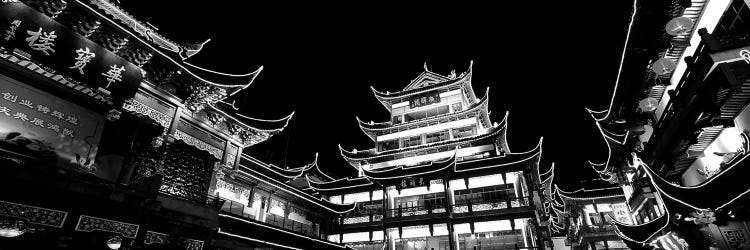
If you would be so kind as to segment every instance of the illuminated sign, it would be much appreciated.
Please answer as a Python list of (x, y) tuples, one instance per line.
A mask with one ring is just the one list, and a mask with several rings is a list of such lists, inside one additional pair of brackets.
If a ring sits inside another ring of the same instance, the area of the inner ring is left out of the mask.
[(96, 155), (98, 145), (105, 122), (103, 116), (92, 111), (61, 99), (42, 91), (0, 75), (0, 127), (0, 146), (16, 152), (24, 153), (43, 158), (47, 157), (62, 160), (59, 164), (64, 164), (78, 158), (92, 161)]
[(627, 205), (624, 203), (617, 203), (611, 205), (614, 215), (614, 219), (622, 223), (632, 225), (633, 223), (629, 214)]
[(20, 2), (0, 3), (0, 45), (10, 51), (16, 49), (28, 54), (33, 61), (41, 63), (54, 69), (94, 89), (101, 89), (103, 93), (112, 95), (116, 102), (130, 98), (134, 96), (143, 78), (140, 68), (112, 52), (104, 48), (58, 23), (54, 20)]
[(410, 108), (413, 109), (419, 107), (425, 106), (440, 102), (440, 93), (438, 92), (432, 92), (425, 94), (421, 95), (411, 98), (409, 102)]
[(410, 176), (402, 178), (401, 177), (401, 181), (396, 185), (401, 189), (418, 187), (425, 186), (429, 185), (429, 181), (427, 179), (426, 181), (424, 177), (415, 177)]

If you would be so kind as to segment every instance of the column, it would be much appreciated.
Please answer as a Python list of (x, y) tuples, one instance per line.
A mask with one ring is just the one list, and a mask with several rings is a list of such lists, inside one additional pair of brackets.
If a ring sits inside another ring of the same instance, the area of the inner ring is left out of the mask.
[[(252, 184), (251, 185), (251, 189), (249, 195), (247, 207), (253, 207), (254, 197), (254, 191), (256, 184), (254, 183)], [(256, 211), (256, 215), (252, 217), (253, 219), (257, 220), (257, 213)], [(243, 208), (243, 215), (244, 213), (244, 209), (246, 208)], [(256, 210), (260, 208), (255, 208)]]
[(266, 204), (265, 211), (262, 222), (267, 223), (267, 219), (268, 217), (267, 215), (270, 211), (272, 200), (273, 195), (275, 191), (275, 190), (269, 192), (268, 202)]
[(385, 231), (387, 239), (387, 245), (386, 249), (389, 250), (395, 250), (395, 234), (397, 234), (397, 231), (386, 228)]
[(444, 191), (446, 198), (447, 203), (446, 206), (446, 210), (448, 214), (448, 220), (447, 224), (450, 249), (455, 250), (459, 248), (458, 239), (457, 233), (454, 231), (454, 227), (452, 219), (453, 217), (453, 207), (455, 203), (454, 194), (450, 186), (450, 178), (444, 178), (443, 181)]
[[(285, 228), (286, 226), (286, 221), (290, 211), (289, 202), (290, 201), (286, 200), (284, 210), (284, 216), (282, 222), (282, 227)], [(292, 230), (293, 232), (293, 228), (289, 230)]]
[(387, 192), (389, 192), (388, 191), (387, 187), (383, 187), (383, 195), (382, 202), (381, 215), (383, 216), (383, 220), (385, 218), (387, 211), (389, 205), (388, 200), (390, 196)]

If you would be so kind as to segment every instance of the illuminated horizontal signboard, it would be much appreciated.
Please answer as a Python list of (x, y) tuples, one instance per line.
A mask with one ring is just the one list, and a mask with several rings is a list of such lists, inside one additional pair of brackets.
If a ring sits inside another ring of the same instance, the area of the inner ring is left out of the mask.
[(414, 109), (415, 108), (429, 105), (440, 102), (440, 93), (438, 92), (433, 92), (425, 94), (414, 97), (409, 100), (410, 109)]
[(58, 23), (54, 20), (30, 7), (20, 2), (1, 2), (0, 7), (0, 45), (10, 51), (17, 49), (29, 54), (32, 60), (47, 65), (58, 71), (95, 89), (103, 89), (105, 93), (110, 92), (116, 103), (134, 96), (143, 78), (140, 68), (114, 53), (102, 47)]
[(0, 147), (12, 151), (50, 160), (55, 159), (59, 164), (68, 164), (78, 156), (84, 161), (89, 160), (93, 162), (104, 126), (104, 117), (92, 111), (72, 103), (65, 101), (50, 94), (11, 79), (0, 75), (0, 125)]

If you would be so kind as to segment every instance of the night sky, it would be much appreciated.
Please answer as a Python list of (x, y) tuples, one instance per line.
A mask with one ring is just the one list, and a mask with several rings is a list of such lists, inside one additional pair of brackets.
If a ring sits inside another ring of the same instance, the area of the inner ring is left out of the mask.
[(510, 111), (508, 141), (512, 152), (528, 151), (544, 136), (542, 168), (547, 169), (553, 161), (557, 164), (556, 182), (570, 191), (594, 174), (585, 160), (604, 161), (606, 147), (584, 107), (602, 110), (608, 106), (615, 82), (632, 10), (631, 1), (607, 1), (606, 6), (594, 1), (555, 2), (519, 1), (502, 6), (436, 5), (405, 6), (395, 3), (366, 4), (286, 3), (270, 5), (247, 1), (220, 2), (148, 1), (122, 0), (123, 8), (138, 18), (159, 28), (159, 32), (175, 41), (196, 43), (212, 38), (201, 53), (190, 59), (191, 63), (229, 73), (247, 73), (262, 65), (266, 68), (246, 91), (233, 97), (244, 115), (277, 120), (296, 110), (295, 116), (285, 131), (262, 143), (245, 150), (250, 155), (278, 166), (296, 167), (312, 162), (315, 152), (320, 152), (319, 163), (323, 169), (336, 176), (351, 176), (355, 172), (339, 155), (337, 144), (349, 150), (373, 148), (374, 144), (357, 126), (356, 115), (365, 121), (388, 121), (388, 112), (373, 96), (370, 85), (381, 91), (399, 91), (422, 72), (425, 61), (431, 71), (445, 75), (455, 69), (458, 74), (467, 70), (470, 60), (474, 61), (473, 87), (480, 98), (489, 85), (491, 120), (500, 122), (506, 110)]

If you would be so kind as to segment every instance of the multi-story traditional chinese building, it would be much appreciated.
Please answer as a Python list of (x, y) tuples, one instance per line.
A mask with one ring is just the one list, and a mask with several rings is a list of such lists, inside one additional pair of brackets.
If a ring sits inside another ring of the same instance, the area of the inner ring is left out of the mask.
[(622, 187), (634, 225), (617, 224), (617, 233), (631, 245), (676, 249), (748, 249), (748, 229), (747, 192), (750, 188), (747, 181), (748, 123), (748, 76), (750, 72), (750, 44), (748, 40), (750, 13), (747, 1), (736, 0), (686, 1), (634, 1), (634, 10), (612, 99), (607, 110), (591, 112), (609, 150), (606, 159), (592, 165), (602, 178)]
[(324, 174), (304, 174), (304, 167), (292, 172), (288, 176), (306, 176), (304, 191), (324, 195), (332, 204), (357, 204), (334, 220), (327, 240), (359, 249), (529, 249), (542, 247), (547, 230), (539, 226), (538, 208), (540, 210), (538, 166), (541, 155), (541, 143), (525, 152), (511, 152), (506, 141), (507, 115), (499, 122), (492, 122), (488, 113), (489, 90), (480, 99), (475, 95), (471, 82), (473, 74), (470, 65), (468, 70), (461, 74), (440, 75), (427, 69), (401, 91), (391, 92), (373, 91), (374, 95), (391, 114), (387, 122), (358, 122), (362, 130), (373, 142), (373, 148), (364, 150), (341, 150), (341, 156), (358, 172), (357, 176), (334, 180)]
[(633, 224), (631, 219), (622, 189), (618, 186), (611, 184), (606, 187), (588, 189), (584, 188), (571, 192), (562, 190), (550, 181), (542, 183), (548, 184), (550, 194), (545, 201), (545, 211), (548, 215), (548, 224), (552, 233), (553, 249), (628, 249), (626, 245), (616, 233), (613, 219), (627, 225)]
[(464, 74), (443, 76), (427, 70), (402, 91), (375, 95), (391, 113), (393, 120), (383, 123), (360, 123), (363, 130), (375, 143), (374, 149), (340, 152), (359, 174), (355, 178), (335, 179), (320, 171), (316, 155), (309, 164), (294, 168), (273, 166), (242, 153), (243, 149), (263, 141), (285, 129), (292, 115), (273, 121), (244, 116), (227, 99), (248, 87), (261, 69), (245, 74), (229, 74), (212, 71), (183, 61), (199, 52), (205, 43), (183, 44), (171, 41), (107, 0), (51, 1), (1, 1), (0, 8), (0, 163), (3, 167), (0, 182), (0, 236), (0, 249), (257, 249), (343, 249), (347, 248), (428, 249), (518, 249), (542, 247), (547, 234), (538, 213), (543, 206), (538, 168), (542, 144), (525, 152), (511, 152), (506, 142), (507, 116), (499, 122), (490, 122), (487, 94), (477, 99), (471, 85), (471, 67)]
[[(171, 41), (126, 13), (120, 6), (105, 0), (57, 1), (32, 1), (1, 1), (0, 6), (0, 165), (0, 249), (216, 249), (284, 248), (289, 249), (345, 249), (343, 245), (323, 240), (331, 230), (330, 219), (354, 206), (333, 204), (293, 187), (308, 180), (303, 178), (291, 183), (277, 180), (291, 175), (273, 175), (270, 166), (241, 154), (243, 149), (263, 141), (285, 129), (292, 115), (276, 120), (266, 120), (247, 117), (226, 100), (252, 83), (261, 69), (245, 74), (230, 74), (212, 71), (183, 61), (199, 52), (204, 44), (182, 44)], [(313, 180), (328, 180), (324, 174), (309, 174)], [(302, 167), (307, 174), (315, 165)], [(283, 173), (298, 173), (293, 170), (279, 169)]]

